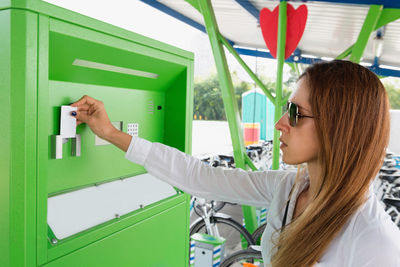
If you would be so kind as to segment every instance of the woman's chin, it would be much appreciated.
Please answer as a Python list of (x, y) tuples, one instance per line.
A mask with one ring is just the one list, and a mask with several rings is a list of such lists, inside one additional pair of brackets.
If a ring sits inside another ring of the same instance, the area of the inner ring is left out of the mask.
[(282, 160), (285, 164), (292, 165), (298, 165), (303, 163), (305, 162), (298, 159), (294, 159), (284, 155), (283, 153)]

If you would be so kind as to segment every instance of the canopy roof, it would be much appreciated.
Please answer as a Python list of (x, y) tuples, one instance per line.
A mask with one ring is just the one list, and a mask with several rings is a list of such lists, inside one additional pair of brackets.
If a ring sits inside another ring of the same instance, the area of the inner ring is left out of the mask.
[[(336, 57), (355, 43), (362, 28), (371, 4), (383, 5), (385, 9), (395, 8), (395, 12), (400, 11), (400, 1), (370, 0), (350, 0), (346, 1), (334, 0), (327, 0), (323, 1), (288, 1), (296, 8), (304, 3), (308, 7), (308, 17), (304, 34), (295, 53), (296, 57), (288, 60), (292, 62), (309, 63), (320, 60), (328, 60)], [(236, 50), (241, 54), (271, 57), (263, 39), (258, 17), (261, 9), (265, 7), (272, 10), (279, 4), (279, 0), (211, 0), (213, 6), (220, 32), (224, 36), (235, 45)], [(395, 20), (371, 34), (360, 63), (371, 67), (379, 74), (400, 77), (400, 20)], [(181, 20), (205, 32), (202, 14), (185, 0), (163, 0), (155, 1), (141, 0), (144, 2)], [(382, 51), (380, 56), (376, 50), (380, 44)], [(382, 36), (381, 41), (376, 40), (378, 35)]]

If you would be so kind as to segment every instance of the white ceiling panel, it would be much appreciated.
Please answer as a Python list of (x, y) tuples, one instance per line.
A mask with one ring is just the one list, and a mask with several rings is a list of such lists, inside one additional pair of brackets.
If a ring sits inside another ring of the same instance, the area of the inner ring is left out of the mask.
[[(296, 2), (289, 2), (296, 8), (304, 3), (308, 9), (308, 16), (304, 34), (298, 46), (302, 53), (319, 57), (329, 57), (334, 58), (345, 50), (357, 40), (370, 6), (364, 5), (340, 4), (320, 2), (312, 2), (310, 1), (306, 3)], [(216, 15), (218, 26), (222, 35), (236, 44), (244, 47), (266, 49), (266, 48), (258, 22), (258, 20), (234, 0), (212, 0), (212, 4)], [(392, 66), (400, 68), (400, 21), (398, 20), (386, 26), (384, 37), (383, 53), (380, 59), (380, 64)], [(194, 8), (184, 0), (160, 0), (160, 2), (199, 23), (204, 25), (202, 15)], [(266, 7), (272, 10), (279, 4), (279, 1), (265, 0), (250, 0), (249, 2), (259, 10)], [(363, 57), (363, 61), (372, 63), (374, 60), (373, 44), (374, 34), (372, 34)]]

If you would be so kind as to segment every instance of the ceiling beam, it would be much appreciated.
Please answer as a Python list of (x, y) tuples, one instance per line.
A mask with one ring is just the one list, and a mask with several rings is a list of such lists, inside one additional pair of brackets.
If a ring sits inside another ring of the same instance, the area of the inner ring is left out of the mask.
[[(205, 27), (201, 24), (176, 11), (169, 7), (155, 0), (140, 0), (140, 1), (149, 5), (189, 25), (205, 33), (206, 33)], [(235, 47), (235, 50), (241, 55), (260, 57), (265, 58), (274, 59), (270, 53), (266, 51), (262, 51), (245, 48)], [(290, 63), (295, 63), (312, 64), (317, 62), (324, 61), (318, 57), (306, 57), (296, 54), (298, 55), (293, 55), (284, 61)], [(385, 76), (389, 76), (400, 77), (400, 70), (394, 69), (383, 68), (374, 66), (373, 68), (371, 65), (370, 69), (379, 75)], [(333, 2), (340, 3), (344, 2), (346, 3), (353, 2), (366, 2), (368, 1), (363, 1), (349, 0), (346, 2), (344, 0), (317, 0), (320, 2)], [(251, 3), (247, 0), (234, 0), (238, 2), (246, 2)], [(397, 10), (392, 9), (397, 17), (399, 15)], [(228, 41), (233, 47), (235, 44), (233, 41), (229, 40)], [(382, 2), (377, 0), (371, 0), (369, 2)], [(391, 1), (381, 0), (384, 2), (389, 2)], [(400, 0), (398, 5), (400, 9)], [(305, 0), (301, 0), (301, 2), (305, 2)], [(387, 11), (384, 8), (383, 12)], [(296, 0), (291, 2), (297, 2)]]
[(290, 2), (321, 2), (334, 3), (347, 4), (366, 5), (383, 5), (385, 9), (386, 8), (400, 8), (400, 1), (390, 0), (310, 0), (312, 1), (304, 0), (293, 0)]
[(259, 22), (260, 10), (259, 10), (248, 0), (234, 0), (241, 6), (249, 13)]
[(171, 8), (157, 1), (153, 0), (139, 0), (142, 2), (163, 12), (187, 24), (203, 32), (204, 33), (206, 33), (206, 29), (205, 26), (201, 24)]

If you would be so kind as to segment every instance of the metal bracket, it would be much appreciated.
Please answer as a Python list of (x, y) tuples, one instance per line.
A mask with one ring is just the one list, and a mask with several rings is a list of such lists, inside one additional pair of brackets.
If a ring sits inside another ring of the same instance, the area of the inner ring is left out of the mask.
[(63, 151), (63, 144), (67, 143), (69, 139), (72, 139), (71, 143), (72, 147), (71, 152), (72, 156), (80, 157), (81, 153), (81, 137), (78, 133), (76, 136), (72, 138), (64, 138), (60, 135), (53, 135), (52, 138), (52, 158), (57, 159), (62, 159)]

